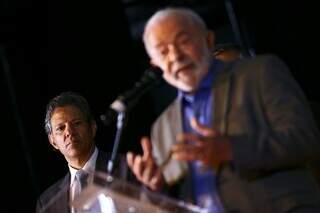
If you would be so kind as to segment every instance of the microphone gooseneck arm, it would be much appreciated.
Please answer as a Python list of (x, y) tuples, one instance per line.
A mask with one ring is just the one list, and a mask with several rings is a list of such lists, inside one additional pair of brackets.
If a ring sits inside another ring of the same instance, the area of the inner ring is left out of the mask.
[(148, 69), (147, 69), (141, 79), (134, 84), (133, 88), (129, 90), (123, 94), (117, 97), (117, 98), (109, 107), (117, 112), (122, 112), (126, 111), (135, 105), (141, 97), (155, 85), (160, 83), (161, 79), (162, 72), (159, 68), (155, 68), (153, 67)]
[(125, 112), (119, 112), (117, 118), (117, 128), (114, 143), (112, 152), (111, 157), (108, 162), (107, 167), (107, 173), (111, 175), (113, 171), (114, 166), (114, 162), (117, 154), (119, 145), (120, 143), (121, 133), (122, 133), (125, 116)]
[(101, 120), (106, 124), (108, 123), (107, 118), (110, 118), (110, 115), (114, 115), (117, 114), (117, 122), (116, 126), (117, 128), (113, 148), (110, 159), (108, 160), (107, 167), (107, 171), (109, 175), (112, 175), (114, 167), (114, 163), (117, 155), (125, 119), (125, 115), (130, 108), (135, 105), (142, 96), (155, 85), (160, 83), (161, 79), (162, 71), (158, 68), (151, 68), (146, 70), (140, 81), (136, 82), (133, 88), (122, 95), (118, 96), (118, 98), (111, 104), (109, 109), (106, 114), (101, 116)]

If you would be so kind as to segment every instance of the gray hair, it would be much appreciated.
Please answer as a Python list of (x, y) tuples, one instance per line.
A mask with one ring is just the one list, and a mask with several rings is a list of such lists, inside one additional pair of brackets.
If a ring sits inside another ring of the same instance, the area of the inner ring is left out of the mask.
[(170, 7), (163, 9), (156, 12), (147, 22), (144, 29), (143, 38), (144, 43), (146, 44), (147, 38), (147, 29), (151, 26), (157, 22), (166, 18), (170, 16), (177, 16), (183, 18), (194, 26), (196, 26), (200, 31), (205, 32), (207, 31), (207, 27), (205, 23), (201, 17), (198, 14), (191, 10), (187, 8), (175, 8)]
[(51, 99), (47, 105), (46, 109), (45, 122), (44, 126), (45, 130), (48, 135), (52, 133), (51, 119), (54, 111), (57, 107), (74, 106), (78, 108), (83, 114), (87, 122), (91, 122), (94, 121), (94, 118), (88, 103), (84, 97), (77, 93), (68, 91), (70, 92), (64, 92), (57, 96)]

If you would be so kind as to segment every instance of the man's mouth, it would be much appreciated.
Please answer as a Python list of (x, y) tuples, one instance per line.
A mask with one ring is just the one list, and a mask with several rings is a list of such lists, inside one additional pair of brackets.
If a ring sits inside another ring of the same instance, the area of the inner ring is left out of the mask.
[(174, 75), (174, 78), (177, 80), (179, 78), (179, 74), (189, 70), (192, 69), (193, 65), (190, 63), (188, 64), (187, 64), (183, 66), (182, 66), (178, 69), (176, 71)]
[(69, 148), (70, 146), (78, 144), (78, 141), (77, 140), (73, 140), (71, 141), (66, 144), (66, 148)]

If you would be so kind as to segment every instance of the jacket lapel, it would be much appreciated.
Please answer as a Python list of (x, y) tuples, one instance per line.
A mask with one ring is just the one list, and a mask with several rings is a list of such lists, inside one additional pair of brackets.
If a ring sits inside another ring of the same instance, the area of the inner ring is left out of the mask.
[(49, 212), (47, 213), (54, 212), (68, 213), (70, 212), (69, 193), (70, 177), (70, 173), (68, 173), (64, 178), (57, 189), (58, 189), (53, 195), (52, 193), (52, 197), (50, 200), (42, 210), (41, 212)]
[(97, 171), (101, 171), (106, 173), (107, 171), (107, 166), (108, 156), (106, 156), (106, 154), (100, 151), (98, 151), (98, 154), (96, 162), (96, 168), (95, 170)]
[(69, 184), (70, 186), (70, 173), (68, 173), (65, 177), (61, 185), (61, 187), (65, 187), (63, 188), (61, 188), (61, 192), (63, 192), (59, 202), (61, 202), (61, 206), (63, 207), (67, 207), (64, 209), (63, 208), (61, 212), (70, 212), (70, 198), (69, 194), (70, 189)]
[(229, 112), (230, 106), (230, 95), (231, 85), (232, 71), (231, 73), (232, 64), (227, 64), (221, 69), (223, 70), (219, 71), (216, 77), (212, 88), (214, 96), (214, 100), (213, 107), (214, 105), (213, 122), (213, 127), (219, 130), (222, 134), (226, 134), (227, 130), (227, 117)]
[[(168, 116), (168, 124), (170, 125), (170, 129), (167, 133), (166, 135), (171, 137), (167, 140), (171, 141), (170, 146), (167, 146), (168, 150), (165, 150), (166, 155), (165, 159), (166, 158), (171, 149), (172, 145), (176, 143), (176, 137), (177, 135), (182, 133), (183, 129), (182, 128), (181, 101), (177, 99), (176, 99), (174, 104), (172, 106), (172, 113), (170, 113), (176, 115), (174, 116)], [(178, 180), (186, 173), (187, 169), (188, 168), (187, 163), (175, 160), (170, 160), (168, 164), (167, 163), (166, 168), (164, 171), (164, 175), (169, 185), (173, 184)]]

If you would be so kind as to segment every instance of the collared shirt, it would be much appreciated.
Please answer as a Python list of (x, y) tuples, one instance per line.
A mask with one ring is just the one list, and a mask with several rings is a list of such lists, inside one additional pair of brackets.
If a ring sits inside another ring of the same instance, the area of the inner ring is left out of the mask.
[[(89, 173), (95, 171), (95, 166), (98, 154), (98, 150), (96, 146), (94, 150), (94, 151), (87, 162), (85, 164), (82, 169), (83, 170)], [(78, 170), (72, 167), (68, 164), (69, 170), (71, 175), (69, 176), (71, 177), (70, 182), (70, 200), (73, 200), (74, 198), (75, 191), (74, 186), (74, 184), (76, 173)], [(75, 212), (74, 208), (71, 208), (71, 211), (72, 213)]]
[[(111, 198), (102, 194), (97, 197), (97, 201), (93, 203), (91, 208), (90, 210), (86, 210), (84, 211), (90, 213), (92, 212), (111, 213), (115, 213), (116, 209), (113, 201)], [(82, 169), (86, 172), (90, 174), (94, 172), (95, 171), (96, 163), (98, 155), (98, 150), (96, 146), (94, 150), (94, 151), (87, 162), (85, 164)], [(78, 170), (68, 165), (71, 176), (70, 185), (70, 200), (73, 200), (75, 191), (73, 187), (73, 183), (75, 180), (76, 173)], [(75, 209), (71, 207), (71, 213), (75, 213)]]
[[(94, 151), (87, 162), (85, 164), (82, 169), (83, 170), (89, 173), (95, 171), (95, 167), (98, 154), (98, 150), (96, 146), (94, 150)], [(70, 184), (70, 188), (75, 178), (76, 173), (78, 170), (72, 167), (68, 164), (69, 170), (71, 175)]]
[[(219, 69), (222, 64), (219, 60), (214, 60), (209, 69), (209, 71), (202, 81), (200, 83), (198, 90), (193, 94), (189, 94), (182, 91), (179, 91), (178, 97), (182, 100), (182, 104), (183, 126), (184, 132), (199, 134), (191, 127), (190, 122), (191, 118), (196, 118), (199, 123), (204, 126), (208, 127), (212, 127), (213, 109), (214, 98), (211, 92), (213, 83), (215, 76)], [(189, 168), (191, 172), (192, 186), (193, 195), (195, 200), (196, 204), (207, 209), (205, 212), (215, 213), (219, 213), (223, 212), (222, 204), (218, 196), (216, 184), (216, 178), (214, 170), (205, 169), (201, 162), (197, 161), (189, 163)]]

